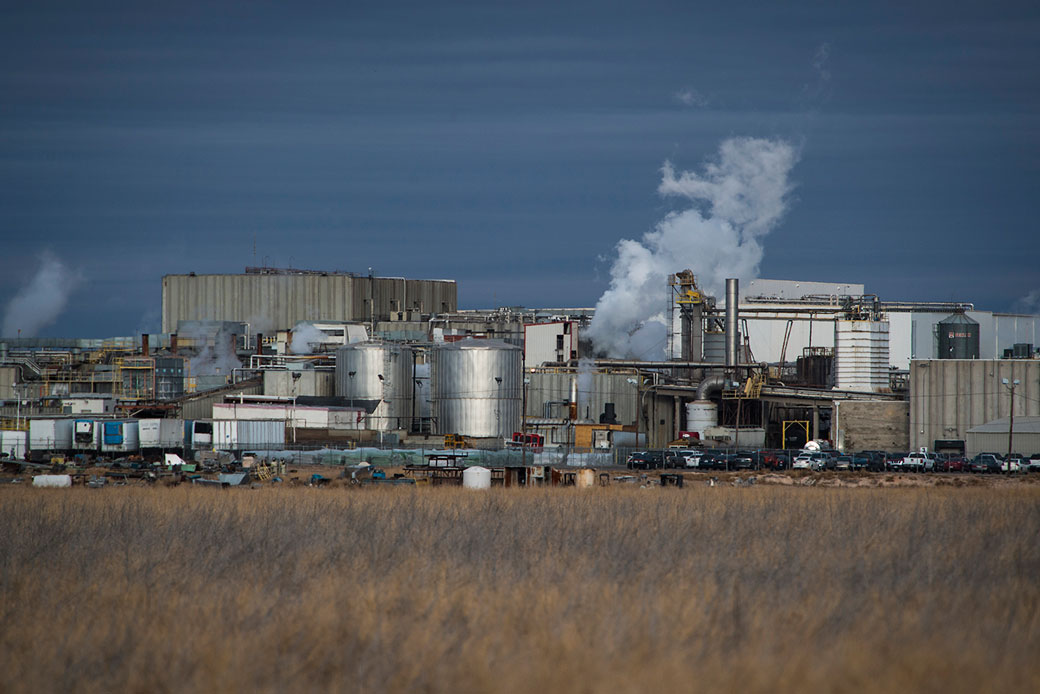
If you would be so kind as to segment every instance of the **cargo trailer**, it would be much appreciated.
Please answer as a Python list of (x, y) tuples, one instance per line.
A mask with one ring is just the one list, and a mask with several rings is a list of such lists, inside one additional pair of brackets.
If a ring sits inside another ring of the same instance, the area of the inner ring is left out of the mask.
[(234, 451), (253, 451), (274, 450), (284, 448), (285, 442), (285, 420), (213, 420), (213, 450)]
[(80, 452), (90, 451), (95, 453), (101, 450), (101, 426), (102, 422), (90, 419), (75, 419), (73, 427), (73, 450)]
[(28, 432), (19, 430), (0, 430), (0, 454), (6, 454), (6, 460), (24, 460), (27, 450)]
[(36, 418), (30, 420), (29, 439), (29, 446), (31, 454), (47, 455), (53, 453), (71, 453), (73, 442), (73, 427), (74, 423), (72, 419)]
[(102, 430), (101, 447), (102, 452), (107, 454), (130, 453), (135, 453), (139, 451), (139, 428), (137, 420), (101, 421)]
[(155, 453), (169, 451), (182, 451), (185, 446), (185, 422), (180, 419), (142, 419), (137, 421), (139, 426), (139, 447), (142, 452)]

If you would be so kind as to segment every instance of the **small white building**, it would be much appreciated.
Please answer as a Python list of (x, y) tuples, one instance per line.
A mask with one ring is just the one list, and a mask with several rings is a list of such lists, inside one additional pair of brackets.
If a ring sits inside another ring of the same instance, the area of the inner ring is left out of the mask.
[(68, 414), (109, 414), (115, 412), (115, 400), (111, 394), (82, 394), (81, 395), (69, 396), (61, 398), (61, 405), (63, 413)]

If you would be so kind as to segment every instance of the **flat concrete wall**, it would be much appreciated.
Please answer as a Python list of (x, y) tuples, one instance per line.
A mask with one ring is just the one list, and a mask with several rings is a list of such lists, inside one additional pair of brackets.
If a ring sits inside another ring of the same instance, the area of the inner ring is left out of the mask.
[(1009, 360), (916, 360), (910, 363), (910, 448), (933, 447), (935, 440), (967, 440), (967, 430), (1009, 415), (1011, 398), (1009, 390), (1002, 383), (1003, 379), (1021, 381), (1015, 391), (1015, 416), (1040, 416), (1040, 360), (1015, 359)]
[(836, 445), (841, 451), (852, 452), (867, 450), (902, 451), (909, 450), (909, 403), (893, 401), (835, 401), (834, 406), (834, 420), (833, 427)]

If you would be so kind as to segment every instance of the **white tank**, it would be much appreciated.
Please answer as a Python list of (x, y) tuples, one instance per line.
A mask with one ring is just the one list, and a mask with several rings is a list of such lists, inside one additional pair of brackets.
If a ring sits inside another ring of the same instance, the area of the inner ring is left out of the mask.
[(889, 323), (885, 321), (853, 320), (837, 320), (835, 324), (835, 344), (834, 367), (835, 389), (872, 392), (879, 392), (889, 389)]
[(475, 489), (489, 489), (491, 485), (491, 473), (489, 469), (478, 466), (473, 466), (465, 469), (462, 476), (464, 488)]
[(694, 401), (687, 403), (686, 408), (687, 419), (686, 430), (698, 433), (702, 441), (705, 439), (705, 431), (709, 428), (717, 426), (718, 418), (717, 405), (710, 401), (704, 400), (702, 401)]

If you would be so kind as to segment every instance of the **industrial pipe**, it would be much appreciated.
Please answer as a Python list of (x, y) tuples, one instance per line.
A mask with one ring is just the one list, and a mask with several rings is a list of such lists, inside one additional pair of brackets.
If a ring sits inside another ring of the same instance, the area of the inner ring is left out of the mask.
[(725, 388), (728, 379), (723, 375), (719, 374), (706, 378), (697, 386), (696, 395), (696, 400), (708, 400), (708, 392), (714, 390), (721, 390)]
[(727, 278), (725, 287), (726, 295), (725, 320), (726, 338), (726, 357), (725, 364), (727, 368), (735, 368), (738, 363), (738, 313), (739, 291), (739, 280), (735, 278)]

